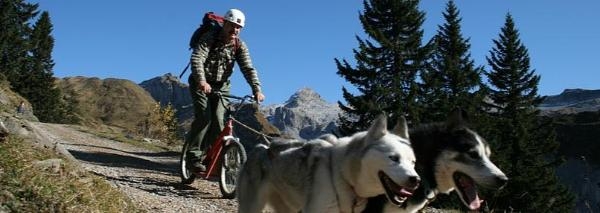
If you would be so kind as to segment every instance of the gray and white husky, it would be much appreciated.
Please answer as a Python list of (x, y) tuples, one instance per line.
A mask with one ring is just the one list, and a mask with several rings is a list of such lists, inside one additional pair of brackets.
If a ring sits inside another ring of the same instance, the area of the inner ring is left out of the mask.
[(458, 109), (451, 114), (446, 122), (422, 125), (410, 130), (411, 143), (417, 159), (416, 168), (422, 180), (421, 185), (410, 198), (399, 207), (388, 202), (382, 197), (369, 198), (367, 207), (364, 212), (415, 212), (421, 209), (439, 193), (448, 194), (453, 191), (457, 191), (459, 198), (466, 207), (472, 210), (479, 209), (482, 201), (478, 195), (477, 185), (492, 188), (501, 188), (508, 180), (507, 176), (489, 159), (491, 152), (489, 146), (483, 138), (473, 130), (466, 126), (463, 116), (464, 112)]
[(367, 131), (360, 132), (348, 137), (338, 138), (330, 134), (305, 143), (301, 142), (281, 143), (274, 141), (270, 146), (260, 145), (254, 148), (242, 170), (238, 179), (238, 189), (239, 212), (248, 213), (260, 213), (267, 204), (276, 212), (360, 212), (366, 206), (366, 198), (382, 194), (386, 195), (390, 202), (399, 205), (411, 195), (421, 181), (414, 168), (415, 158), (409, 142), (407, 128), (404, 119), (389, 133), (387, 129), (387, 120), (385, 116), (379, 116)]

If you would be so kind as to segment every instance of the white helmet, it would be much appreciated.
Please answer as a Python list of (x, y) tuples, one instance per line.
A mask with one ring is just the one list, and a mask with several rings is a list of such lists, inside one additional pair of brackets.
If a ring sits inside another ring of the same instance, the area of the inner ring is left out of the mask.
[(240, 10), (236, 9), (229, 9), (225, 14), (224, 19), (227, 21), (229, 21), (237, 24), (241, 26), (242, 27), (244, 27), (245, 23), (245, 16)]

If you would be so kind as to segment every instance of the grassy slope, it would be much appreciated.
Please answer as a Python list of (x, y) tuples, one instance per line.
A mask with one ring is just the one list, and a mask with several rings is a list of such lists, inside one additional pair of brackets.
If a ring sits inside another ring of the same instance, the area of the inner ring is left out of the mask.
[(135, 133), (139, 124), (143, 122), (148, 115), (152, 110), (156, 101), (141, 87), (131, 81), (123, 79), (106, 79), (79, 77), (69, 77), (57, 81), (57, 85), (63, 91), (66, 96), (71, 96), (78, 101), (79, 116), (82, 120), (82, 124), (92, 127), (97, 127), (100, 125), (108, 125), (122, 128), (130, 132)]
[[(104, 180), (89, 173), (80, 171), (71, 165), (69, 161), (53, 153), (49, 150), (42, 150), (19, 138), (10, 137), (5, 141), (0, 143), (0, 212), (140, 212), (127, 197), (115, 188), (111, 186)], [(63, 159), (63, 163), (59, 170), (47, 169), (43, 170), (33, 164), (34, 162), (47, 159)]]

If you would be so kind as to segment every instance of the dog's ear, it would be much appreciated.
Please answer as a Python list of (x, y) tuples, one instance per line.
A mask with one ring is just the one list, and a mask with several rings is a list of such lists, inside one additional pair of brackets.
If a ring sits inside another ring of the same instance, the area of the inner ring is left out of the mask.
[(406, 120), (404, 116), (399, 116), (399, 117), (395, 126), (391, 132), (403, 138), (408, 139), (409, 139), (408, 129)]
[(447, 126), (449, 130), (454, 130), (464, 126), (466, 126), (467, 121), (465, 120), (467, 119), (466, 114), (467, 114), (466, 111), (458, 107), (456, 107), (451, 113), (448, 118), (447, 122)]
[(386, 134), (388, 133), (387, 128), (387, 119), (386, 115), (383, 113), (378, 116), (369, 129), (366, 136), (368, 140), (374, 140), (378, 139), (382, 137)]

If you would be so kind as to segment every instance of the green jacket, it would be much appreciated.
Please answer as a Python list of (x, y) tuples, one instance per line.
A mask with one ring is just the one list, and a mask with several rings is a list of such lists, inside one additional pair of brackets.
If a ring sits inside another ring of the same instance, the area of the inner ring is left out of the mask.
[(260, 83), (258, 78), (256, 69), (253, 67), (247, 45), (239, 38), (239, 48), (234, 51), (235, 44), (226, 44), (220, 39), (219, 35), (220, 31), (215, 30), (204, 34), (199, 40), (198, 44), (193, 50), (191, 57), (191, 62), (192, 72), (190, 79), (198, 83), (201, 81), (205, 81), (209, 83), (214, 82), (223, 82), (229, 79), (233, 71), (234, 61), (239, 65), (240, 69), (249, 85), (251, 86), (253, 93), (261, 92)]

